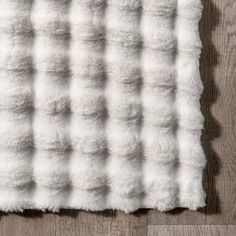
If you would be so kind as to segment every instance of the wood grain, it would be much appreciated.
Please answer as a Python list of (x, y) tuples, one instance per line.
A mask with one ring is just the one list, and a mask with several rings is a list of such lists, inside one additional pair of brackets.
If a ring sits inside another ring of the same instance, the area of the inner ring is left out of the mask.
[(217, 236), (221, 235), (228, 236), (234, 236), (236, 233), (236, 226), (228, 225), (230, 226), (214, 225), (185, 225), (184, 227), (181, 225), (171, 225), (173, 226), (165, 225), (158, 225), (160, 226), (150, 225), (152, 226), (148, 226), (148, 236), (190, 236), (188, 235), (195, 236), (203, 235), (206, 236)]
[[(224, 224), (236, 224), (236, 145), (236, 98), (235, 94), (236, 86), (236, 0), (203, 0), (204, 6), (203, 16), (200, 25), (200, 30), (202, 42), (204, 47), (201, 58), (201, 74), (205, 89), (201, 101), (202, 107), (202, 111), (205, 117), (205, 128), (202, 139), (207, 158), (207, 165), (204, 176), (204, 186), (207, 193), (207, 207), (196, 212), (182, 209), (177, 209), (167, 213), (163, 213), (153, 210), (140, 210), (133, 214), (129, 215), (119, 212), (108, 211), (101, 213), (87, 213), (83, 211), (65, 210), (59, 214), (43, 213), (36, 211), (27, 211), (23, 214), (8, 214), (0, 213), (0, 236), (45, 236), (85, 236), (110, 235), (131, 236), (176, 235), (195, 235), (236, 235), (235, 230), (235, 226), (224, 226)], [(180, 226), (185, 224), (193, 226)], [(162, 234), (167, 231), (170, 234)], [(174, 226), (166, 226), (170, 224)], [(205, 226), (195, 225), (200, 224)]]

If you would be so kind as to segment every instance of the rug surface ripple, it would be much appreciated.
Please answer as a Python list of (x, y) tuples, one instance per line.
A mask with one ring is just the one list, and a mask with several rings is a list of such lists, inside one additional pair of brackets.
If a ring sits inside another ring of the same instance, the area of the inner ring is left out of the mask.
[(35, 209), (56, 211), (62, 208), (82, 209), (94, 211), (108, 209), (116, 209), (129, 212), (142, 208), (152, 208), (165, 211), (178, 207), (185, 207), (194, 210), (205, 205), (205, 194), (202, 187), (202, 172), (205, 165), (205, 157), (201, 144), (201, 134), (204, 119), (201, 113), (199, 100), (203, 89), (199, 71), (199, 58), (201, 50), (198, 27), (202, 9), (201, 0), (0, 0), (0, 211), (21, 211), (25, 209)]

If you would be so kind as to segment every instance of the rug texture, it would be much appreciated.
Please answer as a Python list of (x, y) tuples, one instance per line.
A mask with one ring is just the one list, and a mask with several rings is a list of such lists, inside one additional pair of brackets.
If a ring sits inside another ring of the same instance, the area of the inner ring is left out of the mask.
[(203, 88), (199, 72), (199, 57), (201, 49), (198, 28), (202, 7), (200, 0), (0, 0), (0, 211), (21, 211), (25, 209), (36, 209), (56, 211), (62, 208), (67, 208), (91, 210), (118, 209), (129, 213), (140, 208), (154, 208), (164, 212), (179, 206), (194, 210), (205, 205), (205, 194), (202, 187), (202, 172), (205, 165), (205, 158), (201, 143), (201, 133), (203, 122), (199, 101)]

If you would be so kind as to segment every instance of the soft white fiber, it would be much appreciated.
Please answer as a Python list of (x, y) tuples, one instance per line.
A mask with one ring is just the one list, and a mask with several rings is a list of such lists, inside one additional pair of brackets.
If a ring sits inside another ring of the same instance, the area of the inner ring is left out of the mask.
[(118, 209), (129, 213), (140, 208), (152, 208), (165, 211), (178, 207), (184, 207), (194, 210), (205, 205), (205, 194), (202, 188), (202, 171), (205, 165), (205, 158), (201, 143), (201, 131), (203, 127), (203, 117), (201, 113), (199, 100), (203, 89), (199, 71), (199, 58), (201, 49), (198, 28), (202, 7), (200, 0), (0, 0), (0, 211), (21, 211), (25, 209), (35, 209), (57, 211), (61, 208), (69, 208), (91, 210)]

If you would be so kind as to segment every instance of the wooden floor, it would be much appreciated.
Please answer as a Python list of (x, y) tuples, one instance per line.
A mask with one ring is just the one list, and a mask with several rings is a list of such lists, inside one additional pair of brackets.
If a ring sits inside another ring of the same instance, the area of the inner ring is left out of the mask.
[(200, 26), (201, 37), (204, 48), (201, 59), (201, 72), (202, 78), (205, 88), (201, 101), (203, 113), (205, 117), (205, 129), (203, 135), (204, 148), (207, 155), (208, 164), (204, 176), (204, 186), (207, 193), (207, 207), (197, 212), (178, 209), (168, 213), (163, 213), (153, 210), (141, 210), (133, 214), (129, 215), (119, 212), (87, 213), (83, 211), (73, 211), (65, 210), (59, 214), (43, 213), (35, 211), (28, 211), (23, 214), (8, 214), (0, 213), (0, 236), (68, 236), (90, 236), (102, 235), (139, 236), (166, 236), (173, 235), (178, 236), (193, 235), (236, 235), (236, 217), (235, 213), (236, 207), (236, 129), (236, 99), (235, 94), (236, 86), (236, 0), (202, 0), (205, 6)]

